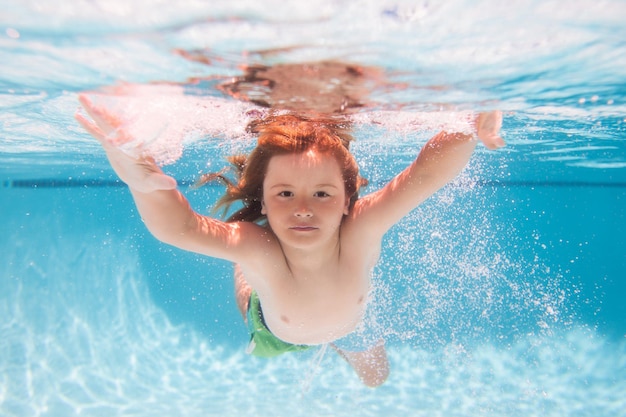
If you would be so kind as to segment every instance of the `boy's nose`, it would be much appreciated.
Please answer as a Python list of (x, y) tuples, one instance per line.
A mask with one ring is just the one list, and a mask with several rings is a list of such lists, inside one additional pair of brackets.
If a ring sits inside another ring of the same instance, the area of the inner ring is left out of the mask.
[(294, 214), (298, 217), (311, 217), (313, 214), (311, 210), (307, 204), (303, 202), (302, 203), (298, 205), (296, 209)]
[(303, 208), (298, 210), (295, 212), (296, 217), (312, 217), (312, 212), (309, 210), (305, 208)]

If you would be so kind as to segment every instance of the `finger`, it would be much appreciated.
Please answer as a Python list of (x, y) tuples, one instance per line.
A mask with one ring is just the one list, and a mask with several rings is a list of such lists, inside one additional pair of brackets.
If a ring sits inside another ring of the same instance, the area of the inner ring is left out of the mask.
[(85, 110), (94, 121), (96, 125), (98, 125), (106, 136), (117, 130), (120, 126), (120, 122), (115, 118), (105, 111), (100, 110), (86, 94), (79, 94), (79, 101)]
[(90, 120), (78, 112), (75, 114), (75, 118), (84, 129), (95, 138), (99, 141), (103, 148), (108, 152), (112, 150), (117, 149), (116, 143), (113, 142), (110, 137), (106, 136), (98, 126)]
[(75, 118), (84, 129), (90, 134), (101, 142), (105, 141), (105, 136), (99, 127), (95, 125), (92, 121), (83, 116), (78, 110), (75, 114)]
[(483, 144), (489, 149), (491, 150), (495, 150), (503, 147), (507, 145), (506, 144), (503, 139), (499, 136), (495, 135), (492, 135), (482, 140)]

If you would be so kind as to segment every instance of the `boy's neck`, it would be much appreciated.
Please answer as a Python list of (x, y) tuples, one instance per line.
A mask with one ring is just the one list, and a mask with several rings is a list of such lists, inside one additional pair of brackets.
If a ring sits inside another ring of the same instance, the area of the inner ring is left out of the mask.
[(318, 248), (306, 249), (297, 248), (286, 246), (281, 244), (281, 246), (286, 263), (294, 278), (322, 272), (326, 269), (335, 267), (339, 263), (340, 247), (340, 241), (337, 236), (337, 239), (324, 246)]

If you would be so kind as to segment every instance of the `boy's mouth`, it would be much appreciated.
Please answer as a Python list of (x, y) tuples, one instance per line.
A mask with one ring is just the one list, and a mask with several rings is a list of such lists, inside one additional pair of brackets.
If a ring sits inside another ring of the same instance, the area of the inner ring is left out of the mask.
[(294, 226), (290, 227), (291, 230), (300, 231), (312, 231), (317, 229), (316, 227), (310, 226)]

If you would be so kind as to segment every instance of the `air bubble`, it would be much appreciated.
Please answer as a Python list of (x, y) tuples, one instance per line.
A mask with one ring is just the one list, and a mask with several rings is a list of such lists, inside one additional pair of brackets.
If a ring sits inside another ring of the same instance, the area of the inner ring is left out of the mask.
[(18, 39), (20, 38), (20, 34), (16, 29), (12, 28), (7, 28), (5, 32), (7, 35), (9, 37), (13, 39)]

